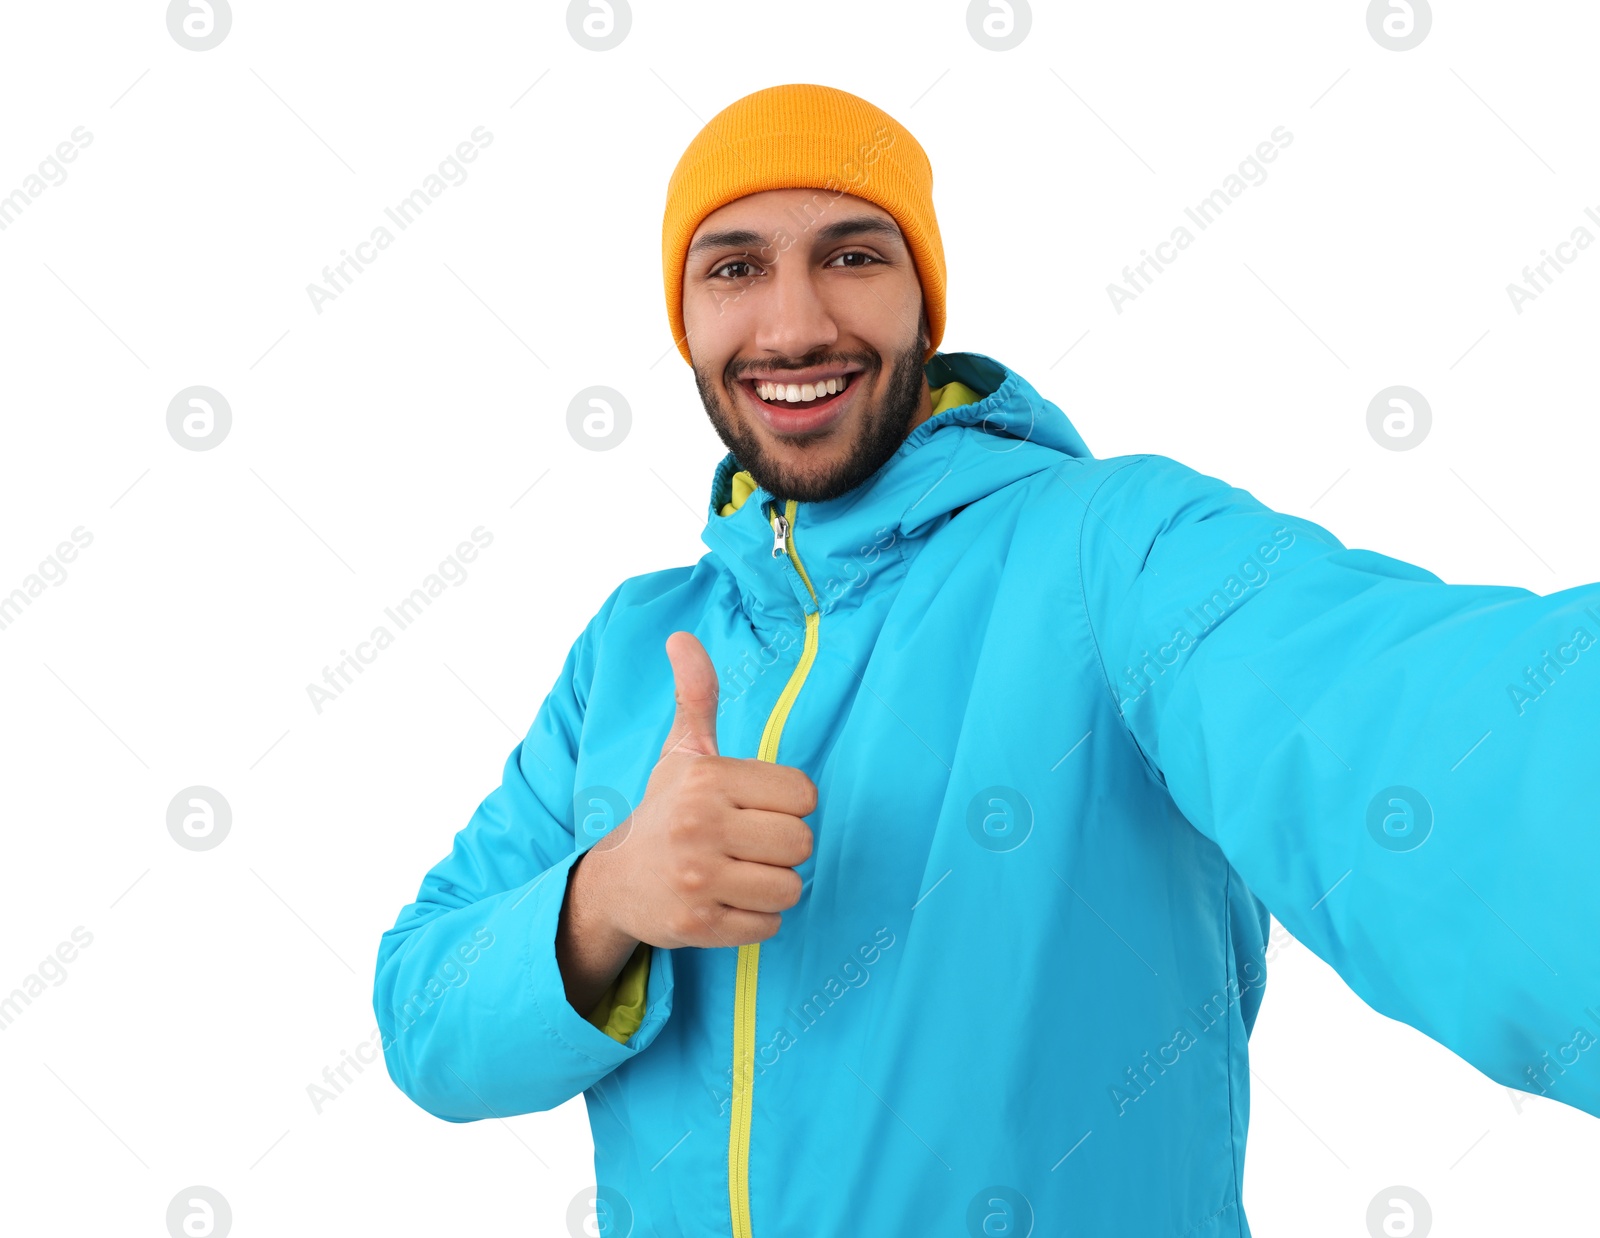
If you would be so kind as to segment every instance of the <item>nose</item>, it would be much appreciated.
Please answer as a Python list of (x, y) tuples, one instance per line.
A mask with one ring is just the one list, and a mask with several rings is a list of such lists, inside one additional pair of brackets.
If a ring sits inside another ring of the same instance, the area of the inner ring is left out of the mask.
[(796, 247), (781, 255), (769, 269), (768, 291), (760, 306), (755, 342), (760, 352), (766, 355), (799, 359), (818, 351), (835, 348), (839, 337), (838, 327), (816, 282), (816, 274)]

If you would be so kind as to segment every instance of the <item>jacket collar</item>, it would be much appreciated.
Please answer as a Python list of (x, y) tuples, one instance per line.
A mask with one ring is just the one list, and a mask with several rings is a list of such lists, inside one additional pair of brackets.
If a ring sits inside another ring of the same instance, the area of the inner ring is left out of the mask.
[(730, 452), (715, 469), (703, 539), (718, 567), (732, 575), (748, 612), (796, 622), (813, 609), (829, 612), (859, 604), (869, 581), (885, 572), (902, 570), (929, 536), (963, 508), (1016, 481), (1073, 458), (1090, 458), (1086, 445), (1061, 409), (1039, 395), (1020, 374), (990, 357), (976, 352), (937, 353), (924, 366), (930, 387), (958, 380), (981, 394), (976, 402), (949, 408), (918, 425), (872, 477), (844, 495), (825, 502), (798, 502), (788, 535), (812, 585), (809, 591), (787, 554), (775, 555), (775, 496), (759, 485), (730, 516), (718, 514), (730, 500), (732, 476), (742, 468)]

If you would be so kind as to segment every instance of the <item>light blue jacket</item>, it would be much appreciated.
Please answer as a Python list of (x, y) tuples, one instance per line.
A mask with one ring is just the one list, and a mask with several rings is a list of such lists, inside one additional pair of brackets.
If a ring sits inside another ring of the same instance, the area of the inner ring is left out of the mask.
[[(379, 943), (374, 998), (389, 1075), (422, 1109), (453, 1122), (547, 1110), (583, 1092), (592, 1124), (603, 1233), (702, 1238), (1075, 1234), (1186, 1238), (1249, 1234), (1240, 1199), (1251, 1088), (1246, 1044), (1262, 998), (1270, 911), (1375, 1010), (1419, 1029), (1498, 1082), (1600, 1114), (1600, 584), (1540, 596), (1518, 587), (1444, 583), (1423, 568), (1340, 543), (1328, 530), (1158, 454), (1095, 460), (1062, 411), (992, 357), (952, 352), (927, 363), (930, 384), (959, 379), (984, 397), (924, 421), (869, 482), (833, 502), (790, 504), (781, 552), (770, 494), (759, 488), (727, 516), (733, 456), (716, 469), (700, 561), (624, 580), (584, 629), (494, 790)], [(639, 951), (644, 1008), (614, 1037), (568, 1004), (553, 947), (571, 865), (639, 802), (676, 709), (665, 637), (679, 628), (695, 633), (720, 671), (719, 752), (799, 766), (819, 787), (801, 900), (759, 946)]]

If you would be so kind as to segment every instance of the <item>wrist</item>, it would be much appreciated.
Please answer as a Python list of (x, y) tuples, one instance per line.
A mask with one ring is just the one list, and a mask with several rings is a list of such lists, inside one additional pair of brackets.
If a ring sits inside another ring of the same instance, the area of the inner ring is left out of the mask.
[(571, 876), (570, 903), (578, 931), (607, 957), (627, 959), (640, 942), (615, 918), (625, 900), (617, 898), (615, 871), (610, 858), (611, 848), (596, 846), (588, 849), (574, 865)]

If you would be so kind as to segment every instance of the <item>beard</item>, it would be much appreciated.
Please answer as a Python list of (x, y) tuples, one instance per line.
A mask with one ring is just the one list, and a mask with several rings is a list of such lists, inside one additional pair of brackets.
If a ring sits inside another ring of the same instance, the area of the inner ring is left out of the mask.
[[(747, 420), (724, 404), (721, 387), (698, 366), (693, 366), (697, 388), (712, 426), (739, 466), (781, 503), (791, 499), (803, 502), (821, 502), (839, 497), (871, 478), (903, 443), (921, 406), (927, 333), (921, 321), (914, 341), (892, 357), (888, 381), (880, 399), (874, 403), (858, 392), (854, 412), (817, 442), (830, 442), (844, 432), (855, 435), (844, 458), (822, 469), (793, 467), (767, 450), (761, 432), (751, 428)], [(851, 380), (865, 389), (874, 384), (885, 362), (875, 355), (868, 357), (827, 356), (809, 359), (791, 368), (798, 369), (820, 365), (861, 363), (863, 369)]]

